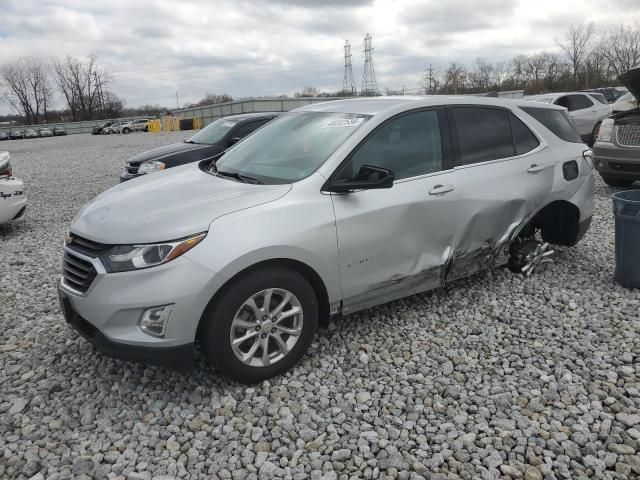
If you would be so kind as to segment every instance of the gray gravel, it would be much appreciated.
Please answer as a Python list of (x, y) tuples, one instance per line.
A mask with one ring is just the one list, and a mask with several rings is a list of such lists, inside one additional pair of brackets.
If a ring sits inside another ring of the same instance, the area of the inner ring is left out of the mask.
[(202, 361), (190, 376), (103, 358), (64, 323), (56, 301), (55, 283), (60, 267), (62, 235), (78, 207), (116, 182), (124, 157), (152, 146), (185, 138), (185, 133), (96, 138), (88, 135), (1, 143), (11, 151), (16, 171), (28, 184), (29, 208), (25, 217), (0, 231), (0, 478), (66, 479), (279, 478), (307, 479), (397, 478), (401, 479), (512, 478), (531, 480), (580, 478), (629, 479), (640, 477), (640, 291), (625, 290), (613, 282), (613, 225), (609, 189), (598, 183), (594, 223), (585, 240), (574, 249), (560, 249), (554, 267), (528, 280), (501, 269), (460, 281), (445, 290), (414, 296), (338, 320), (317, 337), (307, 357), (289, 374), (252, 388), (234, 385), (215, 375)]

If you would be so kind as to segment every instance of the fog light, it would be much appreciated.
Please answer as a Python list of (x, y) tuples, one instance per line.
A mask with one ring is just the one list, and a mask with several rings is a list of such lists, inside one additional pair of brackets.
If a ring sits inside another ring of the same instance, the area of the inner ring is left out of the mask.
[(138, 323), (140, 330), (147, 334), (157, 337), (164, 337), (168, 320), (174, 306), (174, 304), (154, 307), (148, 309), (143, 312)]

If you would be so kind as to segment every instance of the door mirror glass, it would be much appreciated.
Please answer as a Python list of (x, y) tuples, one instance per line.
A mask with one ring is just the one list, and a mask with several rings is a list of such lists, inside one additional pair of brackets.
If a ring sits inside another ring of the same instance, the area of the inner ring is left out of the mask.
[(384, 168), (368, 165), (362, 165), (357, 173), (353, 178), (345, 179), (338, 179), (333, 182), (329, 190), (336, 193), (347, 193), (356, 190), (378, 189), (391, 188), (395, 179), (394, 173), (390, 170)]

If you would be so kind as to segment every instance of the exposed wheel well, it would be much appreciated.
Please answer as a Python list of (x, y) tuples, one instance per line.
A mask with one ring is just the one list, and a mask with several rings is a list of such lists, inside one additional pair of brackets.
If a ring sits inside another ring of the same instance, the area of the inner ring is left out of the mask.
[[(303, 263), (295, 260), (282, 258), (263, 261), (255, 264), (243, 270), (235, 275), (224, 284), (214, 295), (208, 305), (214, 304), (226, 291), (232, 283), (242, 277), (258, 270), (265, 269), (276, 266), (289, 268), (295, 271), (301, 275), (310, 283), (316, 294), (319, 308), (319, 326), (324, 327), (328, 327), (330, 309), (329, 304), (328, 293), (324, 284), (321, 278), (314, 269)], [(195, 339), (199, 338), (202, 324), (202, 319), (200, 319)]]
[(561, 200), (557, 200), (547, 205), (537, 213), (531, 222), (531, 225), (541, 230), (543, 241), (559, 245), (572, 246), (577, 243), (579, 234), (579, 225), (580, 213), (578, 208), (569, 202)]

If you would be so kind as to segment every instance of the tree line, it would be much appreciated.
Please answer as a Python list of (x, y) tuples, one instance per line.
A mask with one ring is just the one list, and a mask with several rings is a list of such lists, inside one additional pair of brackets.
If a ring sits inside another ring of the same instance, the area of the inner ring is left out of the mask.
[[(96, 57), (92, 55), (86, 57), (79, 57), (66, 56), (62, 58), (45, 59), (38, 57), (20, 57), (0, 65), (0, 80), (2, 97), (10, 106), (20, 120), (26, 124), (35, 124), (65, 119), (76, 121), (110, 117), (119, 115), (123, 109), (123, 102), (112, 92), (107, 89), (111, 79), (108, 73), (98, 65)], [(56, 92), (64, 99), (65, 106), (64, 110), (53, 110)]]

